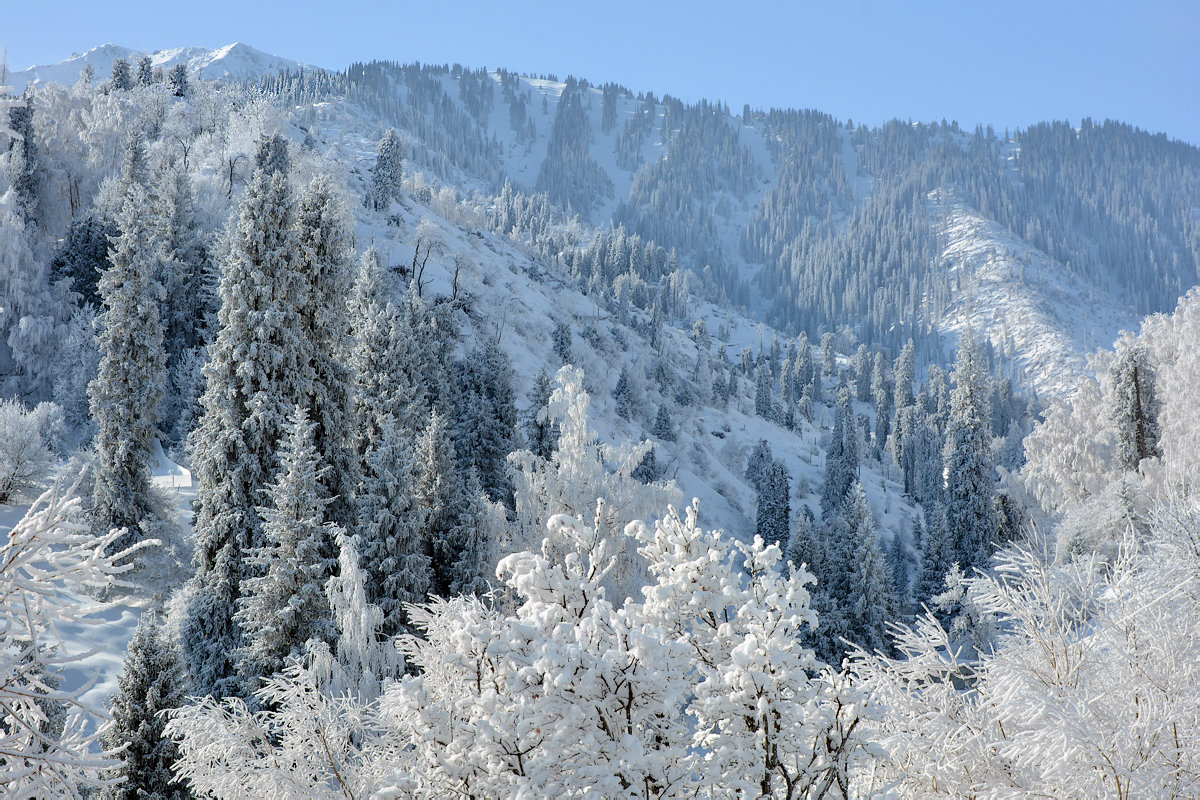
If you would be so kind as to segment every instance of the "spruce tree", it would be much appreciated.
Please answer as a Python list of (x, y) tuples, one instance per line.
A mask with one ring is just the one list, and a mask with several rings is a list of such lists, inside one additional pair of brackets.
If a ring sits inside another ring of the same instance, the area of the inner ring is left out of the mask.
[(927, 523), (921, 556), (921, 569), (915, 592), (915, 600), (920, 603), (928, 603), (930, 598), (944, 590), (945, 586), (945, 575), (956, 562), (953, 545), (947, 529), (944, 506), (938, 504), (926, 515)]
[(385, 417), (378, 440), (367, 453), (357, 501), (359, 551), (368, 577), (366, 584), (368, 601), (379, 607), (383, 615), (383, 632), (390, 636), (400, 631), (407, 618), (404, 604), (424, 602), (432, 589), (433, 581), (431, 554), (426, 546), (425, 533), (428, 511), (416, 505), (417, 473), (411, 435), (395, 417)]
[(153, 83), (153, 66), (150, 56), (145, 55), (138, 61), (137, 76), (137, 81), (139, 85), (148, 86)]
[(507, 473), (507, 455), (518, 449), (517, 415), (512, 384), (512, 370), (508, 358), (495, 339), (490, 338), (482, 345), (469, 352), (459, 365), (457, 385), (457, 413), (453, 428), (455, 444), (463, 474), (473, 469), (485, 493), (491, 500), (511, 506), (512, 489)]
[(88, 387), (91, 414), (96, 426), (96, 463), (91, 520), (96, 529), (127, 528), (126, 534), (113, 544), (115, 550), (123, 549), (141, 537), (152, 512), (150, 464), (152, 442), (157, 433), (158, 407), (163, 391), (166, 363), (158, 305), (162, 289), (155, 279), (159, 264), (159, 249), (148, 224), (149, 212), (142, 188), (134, 184), (127, 195), (117, 224), (121, 232), (110, 253), (111, 266), (101, 277), (97, 288), (106, 309), (100, 318), (97, 346), (101, 356), (98, 372)]
[(190, 82), (187, 67), (185, 63), (180, 63), (173, 66), (168, 75), (168, 83), (174, 96), (184, 98), (190, 94)]
[(1145, 345), (1137, 344), (1126, 347), (1120, 354), (1112, 370), (1115, 400), (1113, 418), (1117, 434), (1116, 457), (1119, 465), (1128, 472), (1137, 470), (1142, 459), (1160, 456), (1158, 419), (1159, 403), (1156, 395), (1155, 374)]
[(298, 401), (307, 404), (310, 419), (314, 425), (314, 444), (322, 461), (329, 468), (320, 481), (321, 497), (329, 502), (328, 515), (333, 522), (345, 527), (353, 523), (352, 498), (358, 465), (351, 451), (351, 378), (346, 363), (351, 348), (350, 324), (344, 299), (350, 286), (350, 235), (341, 205), (328, 178), (318, 175), (299, 199), (295, 218), (296, 270), (307, 279), (300, 312), (301, 336), (310, 354), (311, 381), (307, 396)]
[(296, 255), (293, 206), (286, 175), (257, 170), (246, 190), (237, 225), (232, 229), (227, 254), (221, 263), (219, 327), (204, 373), (207, 383), (201, 402), (203, 413), (193, 437), (197, 495), (194, 527), (196, 573), (189, 587), (187, 615), (181, 638), (193, 681), (193, 695), (225, 697), (244, 689), (238, 679), (235, 658), (243, 643), (240, 629), (232, 617), (238, 608), (241, 582), (254, 574), (244, 562), (248, 551), (262, 543), (261, 520), (257, 511), (261, 489), (272, 481), (276, 454), (294, 406), (309, 394), (311, 354), (303, 337), (300, 310), (305, 296), (306, 278), (295, 271)]
[(825, 472), (820, 501), (824, 518), (836, 513), (843, 503), (858, 474), (857, 436), (854, 417), (848, 388), (843, 386), (839, 391), (830, 446), (825, 455)]
[(388, 130), (378, 143), (376, 161), (371, 171), (371, 176), (364, 204), (375, 211), (386, 211), (393, 200), (399, 200), (403, 174), (402, 165), (402, 150), (398, 136), (393, 128)]
[(848, 601), (851, 607), (851, 639), (871, 651), (888, 651), (887, 624), (895, 614), (895, 600), (891, 574), (879, 542), (877, 526), (861, 485), (856, 480), (850, 491), (845, 513), (849, 535), (848, 548), (850, 568)]
[(262, 523), (261, 541), (246, 554), (247, 577), (242, 582), (235, 620), (240, 624), (245, 642), (239, 659), (241, 672), (252, 691), (260, 680), (282, 670), (289, 655), (299, 655), (309, 639), (329, 640), (334, 632), (324, 587), (334, 569), (335, 559), (331, 555), (339, 529), (324, 520), (328, 499), (320, 497), (319, 480), (329, 467), (321, 464), (314, 440), (315, 424), (309, 421), (306, 409), (297, 405), (291, 414), (286, 439), (281, 444), (278, 476), (267, 488), (268, 505), (256, 508)]
[(786, 467), (780, 462), (772, 460), (760, 482), (760, 488), (757, 494), (756, 523), (756, 535), (762, 538), (765, 542), (786, 545), (789, 537), (790, 525), (790, 479)]
[(132, 69), (128, 60), (124, 58), (118, 58), (113, 61), (111, 76), (111, 85), (114, 90), (119, 91), (129, 91), (134, 87)]
[(662, 403), (659, 407), (653, 424), (651, 430), (651, 435), (662, 441), (675, 441), (677, 436), (670, 418), (666, 403)]
[(525, 436), (528, 449), (540, 459), (550, 460), (558, 441), (559, 433), (555, 424), (546, 412), (553, 387), (552, 380), (543, 368), (539, 373), (529, 393), (529, 403), (525, 419)]
[(124, 748), (117, 758), (121, 763), (113, 775), (120, 782), (103, 790), (100, 796), (106, 800), (185, 800), (192, 796), (185, 783), (176, 779), (172, 769), (179, 753), (175, 741), (164, 734), (167, 713), (184, 705), (187, 697), (187, 681), (179, 653), (169, 634), (161, 629), (154, 613), (144, 612), (128, 648), (111, 706), (111, 719), (102, 733), (102, 740), (109, 749)]
[(457, 460), (454, 444), (444, 415), (435, 410), (428, 417), (428, 422), (417, 443), (416, 454), (417, 478), (415, 496), (416, 505), (425, 518), (425, 547), (431, 561), (433, 580), (432, 591), (443, 596), (450, 594), (451, 586), (459, 581), (458, 567), (465, 547), (462, 513), (466, 505), (462, 479), (457, 470)]
[[(631, 380), (627, 368), (623, 366), (617, 382), (613, 392), (616, 414), (626, 420), (631, 419), (633, 410)], [(549, 385), (547, 376), (547, 386)]]
[(965, 571), (984, 564), (990, 554), (990, 547), (996, 528), (992, 512), (992, 498), (995, 483), (992, 475), (990, 429), (987, 417), (989, 408), (985, 390), (986, 374), (982, 370), (976, 345), (968, 333), (959, 351), (954, 370), (955, 386), (953, 391), (944, 452), (946, 522), (948, 534), (952, 542), (956, 559)]

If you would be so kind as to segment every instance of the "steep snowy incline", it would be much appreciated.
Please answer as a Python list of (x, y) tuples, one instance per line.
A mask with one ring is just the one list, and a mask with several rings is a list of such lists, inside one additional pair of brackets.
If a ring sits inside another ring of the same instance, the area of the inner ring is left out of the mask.
[(977, 335), (986, 334), (996, 349), (1017, 364), (1022, 381), (1033, 386), (1040, 395), (1059, 398), (1070, 392), (1078, 377), (1086, 371), (1086, 355), (1099, 347), (1109, 347), (1122, 329), (1133, 329), (1138, 318), (1104, 289), (1086, 284), (1045, 253), (1019, 240), (1008, 230), (958, 202), (952, 202), (946, 214), (936, 192), (931, 195), (931, 214), (944, 243), (941, 260), (953, 286), (951, 302), (941, 318), (944, 329), (960, 332), (971, 326)]

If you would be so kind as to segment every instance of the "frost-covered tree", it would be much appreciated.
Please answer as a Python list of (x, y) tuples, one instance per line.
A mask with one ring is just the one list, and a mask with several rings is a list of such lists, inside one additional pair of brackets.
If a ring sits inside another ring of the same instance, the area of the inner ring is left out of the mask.
[(627, 420), (631, 419), (633, 411), (633, 404), (631, 378), (627, 368), (623, 366), (613, 391), (613, 395), (615, 402), (615, 412), (622, 418)]
[(357, 465), (350, 448), (351, 377), (345, 363), (350, 350), (350, 324), (344, 299), (350, 286), (350, 234), (343, 206), (330, 180), (324, 176), (317, 176), (300, 196), (295, 215), (296, 270), (305, 280), (298, 336), (308, 350), (310, 378), (306, 396), (296, 400), (307, 406), (309, 418), (314, 425), (313, 442), (320, 459), (329, 469), (319, 478), (320, 494), (328, 503), (329, 520), (343, 526), (351, 525), (353, 519), (352, 502)]
[(263, 134), (259, 140), (255, 155), (255, 169), (264, 171), (269, 177), (276, 174), (280, 174), (286, 177), (291, 167), (291, 158), (289, 150), (288, 140), (278, 133), (274, 133), (269, 136)]
[(879, 542), (877, 525), (861, 485), (856, 480), (848, 496), (845, 514), (849, 539), (843, 546), (847, 547), (847, 563), (851, 570), (849, 577), (849, 592), (845, 599), (850, 607), (849, 639), (870, 651), (888, 652), (889, 648), (887, 626), (895, 616), (895, 596), (891, 573)]
[(154, 82), (153, 65), (152, 58), (148, 55), (144, 55), (138, 62), (137, 73), (137, 83), (141, 86), (149, 86)]
[(1127, 347), (1121, 352), (1113, 369), (1114, 408), (1113, 415), (1117, 435), (1115, 455), (1119, 464), (1126, 470), (1136, 470), (1142, 460), (1160, 455), (1158, 418), (1160, 405), (1156, 394), (1155, 374), (1145, 346), (1136, 344)]
[(189, 96), (191, 89), (188, 71), (186, 64), (181, 62), (172, 67), (167, 77), (170, 88), (174, 96), (184, 98)]
[(8, 505), (25, 492), (35, 487), (47, 474), (53, 460), (53, 456), (44, 422), (44, 414), (38, 413), (39, 409), (52, 404), (41, 404), (33, 410), (28, 410), (19, 400), (0, 398), (0, 505)]
[[(588, 519), (599, 513), (599, 532), (617, 542), (617, 566), (607, 580), (615, 593), (633, 597), (645, 580), (638, 555), (620, 536), (628, 522), (649, 517), (655, 507), (664, 505), (679, 497), (674, 482), (644, 483), (632, 475), (652, 446), (648, 440), (638, 445), (609, 446), (600, 442), (588, 422), (589, 395), (582, 389), (583, 372), (573, 367), (563, 367), (556, 376), (557, 385), (548, 402), (546, 419), (559, 426), (558, 446), (547, 460), (525, 449), (510, 455), (515, 498), (515, 516), (507, 543), (507, 552), (540, 547), (547, 518), (560, 512)], [(560, 552), (557, 544), (552, 543), (551, 552)], [(596, 499), (604, 500), (598, 513)]]
[(133, 184), (118, 218), (119, 235), (109, 255), (111, 265), (101, 277), (97, 288), (105, 309), (99, 318), (97, 345), (101, 356), (97, 376), (88, 386), (91, 416), (96, 426), (96, 459), (91, 520), (97, 529), (126, 528), (126, 533), (116, 544), (122, 548), (141, 536), (152, 514), (150, 467), (152, 443), (157, 434), (159, 403), (163, 394), (166, 360), (158, 305), (163, 290), (155, 278), (160, 266), (159, 246), (150, 227), (146, 196), (140, 186)]
[(299, 654), (310, 638), (329, 639), (334, 633), (324, 589), (334, 567), (333, 542), (340, 530), (325, 520), (325, 508), (330, 502), (319, 495), (320, 474), (329, 467), (321, 463), (314, 441), (316, 425), (308, 420), (307, 411), (298, 405), (291, 415), (285, 441), (281, 442), (278, 478), (267, 486), (267, 504), (256, 509), (262, 521), (261, 543), (251, 548), (244, 558), (248, 576), (242, 580), (235, 621), (241, 627), (245, 644), (239, 656), (239, 669), (252, 688), (262, 679), (282, 670), (289, 656)]
[(513, 371), (508, 358), (495, 339), (489, 337), (484, 343), (468, 352), (456, 370), (457, 409), (453, 426), (453, 434), (460, 467), (464, 474), (473, 468), (484, 491), (491, 500), (511, 505), (511, 485), (507, 475), (507, 455), (517, 449), (519, 434), (513, 384)]
[(388, 417), (384, 421), (377, 441), (367, 453), (357, 498), (357, 537), (365, 566), (367, 599), (382, 612), (382, 630), (389, 635), (398, 632), (406, 618), (405, 604), (424, 602), (433, 586), (432, 558), (426, 543), (426, 510), (416, 504), (417, 471), (411, 434), (396, 418)]
[(33, 233), (18, 213), (0, 203), (0, 296), (6, 299), (0, 306), (0, 370), (5, 370), (0, 387), (7, 395), (35, 402), (49, 397), (56, 370), (56, 354), (69, 313), (69, 305), (50, 283), (47, 264), (35, 256), (32, 245)]
[(129, 586), (119, 577), (133, 568), (130, 559), (150, 542), (142, 542), (127, 550), (113, 550), (119, 530), (96, 536), (79, 519), (79, 501), (74, 496), (79, 481), (67, 489), (58, 484), (43, 494), (8, 532), (0, 546), (0, 676), (0, 710), (0, 784), (11, 797), (74, 798), (84, 789), (103, 785), (106, 771), (118, 765), (112, 752), (98, 748), (96, 722), (104, 713), (83, 701), (87, 684), (63, 689), (57, 674), (88, 654), (62, 636), (66, 626), (103, 625), (107, 605), (88, 598), (86, 592)]
[(91, 304), (98, 306), (100, 301), (97, 291), (97, 285), (100, 275), (110, 266), (109, 256), (110, 239), (114, 239), (120, 234), (115, 224), (92, 214), (73, 220), (62, 242), (56, 250), (50, 264), (50, 279), (53, 284), (70, 278), (72, 292), (76, 294), (80, 305)]
[(675, 441), (677, 437), (666, 403), (660, 404), (651, 429), (651, 435), (662, 441)]
[(758, 483), (756, 513), (756, 534), (766, 542), (776, 542), (782, 547), (788, 542), (790, 530), (790, 477), (786, 468), (782, 462), (773, 460), (767, 467)]
[(559, 322), (555, 324), (552, 334), (552, 350), (556, 354), (563, 364), (572, 364), (572, 338), (570, 326), (563, 322)]
[(975, 343), (968, 331), (959, 352), (954, 369), (955, 386), (952, 396), (944, 453), (945, 507), (947, 532), (953, 544), (956, 561), (965, 569), (985, 564), (989, 555), (996, 526), (992, 511), (992, 499), (995, 483), (991, 461), (991, 441), (986, 392), (986, 378)]
[(525, 438), (527, 449), (540, 459), (549, 460), (557, 443), (559, 432), (552, 420), (545, 413), (553, 388), (553, 383), (543, 367), (539, 372), (530, 390), (528, 409), (525, 416)]
[(385, 211), (393, 201), (399, 201), (403, 175), (402, 150), (398, 135), (393, 129), (388, 129), (378, 143), (376, 161), (371, 170), (370, 182), (364, 199), (367, 207), (377, 211)]
[(962, 644), (934, 615), (926, 614), (898, 635), (896, 659), (858, 655), (853, 668), (862, 689), (871, 691), (884, 713), (869, 735), (881, 745), (875, 783), (905, 798), (939, 796), (1188, 797), (1200, 790), (1200, 632), (1194, 622), (1197, 612), (1196, 508), (1177, 500), (1161, 508), (1153, 532), (1137, 547), (1130, 539), (1112, 564), (1095, 555), (1058, 563), (1047, 562), (1044, 543), (1026, 543), (999, 551), (995, 573), (964, 580), (974, 602), (994, 615), (999, 639), (981, 649)]
[(110, 705), (111, 719), (104, 727), (101, 738), (105, 746), (119, 753), (120, 767), (113, 773), (118, 783), (104, 789), (100, 796), (106, 800), (184, 800), (192, 795), (172, 771), (179, 753), (175, 742), (164, 734), (168, 713), (185, 704), (187, 690), (187, 681), (178, 649), (153, 612), (144, 612), (127, 650), (117, 688)]
[(130, 63), (126, 58), (118, 58), (113, 61), (110, 82), (112, 89), (119, 91), (128, 91), (133, 89), (134, 83), (134, 78)]
[(252, 574), (244, 562), (250, 549), (262, 543), (259, 493), (273, 478), (276, 452), (294, 406), (309, 393), (310, 356), (307, 344), (301, 337), (300, 311), (305, 296), (306, 278), (295, 271), (294, 211), (286, 175), (258, 170), (250, 182), (221, 267), (219, 329), (204, 370), (207, 386), (201, 402), (204, 411), (194, 435), (193, 473), (197, 481), (195, 575), (187, 590), (187, 614), (181, 639), (196, 694), (226, 696), (240, 690), (235, 655), (244, 642), (234, 619), (242, 580)]
[(430, 558), (433, 578), (432, 590), (437, 594), (448, 595), (451, 584), (456, 582), (459, 563), (465, 548), (466, 535), (464, 514), (466, 503), (462, 476), (458, 469), (455, 445), (446, 417), (435, 409), (430, 415), (427, 423), (417, 442), (415, 454), (416, 480), (414, 495), (416, 506), (423, 518), (425, 548)]
[(857, 435), (849, 391), (845, 386), (839, 390), (830, 445), (825, 454), (825, 474), (821, 492), (820, 504), (824, 517), (836, 513), (844, 502), (858, 474)]

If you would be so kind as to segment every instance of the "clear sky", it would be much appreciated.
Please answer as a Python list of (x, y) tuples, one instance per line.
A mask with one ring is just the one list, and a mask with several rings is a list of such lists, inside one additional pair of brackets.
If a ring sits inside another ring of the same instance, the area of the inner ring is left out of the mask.
[(813, 108), (869, 125), (895, 117), (918, 120), (955, 119), (965, 127), (990, 123), (1001, 129), (1047, 119), (1115, 118), (1200, 145), (1200, 0), (1061, 1), (825, 0), (818, 2), (707, 2), (560, 0), (553, 2), (449, 0), (362, 2), (355, 0), (272, 2), (213, 0), (186, 3), (115, 0), (0, 0), (0, 45), (7, 45), (10, 69), (54, 62), (107, 41), (143, 50), (190, 45), (217, 47), (238, 40), (274, 54), (333, 69), (373, 58), (507, 68), (525, 72), (571, 74), (693, 100), (703, 97), (726, 101), (736, 113), (744, 105)]

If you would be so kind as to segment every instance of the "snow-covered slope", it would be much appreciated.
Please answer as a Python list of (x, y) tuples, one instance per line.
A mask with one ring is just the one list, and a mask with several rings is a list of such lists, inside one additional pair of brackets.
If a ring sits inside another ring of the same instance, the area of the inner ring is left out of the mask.
[(1022, 381), (1031, 385), (1043, 396), (1062, 398), (1071, 391), (1087, 368), (1086, 355), (1100, 347), (1109, 347), (1122, 329), (1132, 329), (1138, 321), (1134, 314), (1102, 288), (1087, 284), (1043, 252), (1023, 242), (1001, 226), (956, 201), (946, 210), (935, 193), (930, 206), (943, 238), (942, 264), (951, 278), (952, 300), (944, 315), (944, 328), (960, 333), (970, 325), (976, 335), (986, 335), (998, 352), (1006, 355), (1019, 370)]
[(106, 44), (93, 48), (82, 54), (76, 54), (56, 64), (32, 66), (9, 74), (8, 83), (18, 92), (30, 83), (49, 82), (70, 85), (76, 81), (85, 65), (91, 64), (98, 82), (105, 79), (111, 74), (113, 62), (120, 57), (129, 60), (134, 66), (145, 55), (149, 55), (154, 66), (166, 70), (180, 63), (186, 64), (190, 72), (208, 79), (220, 79), (240, 81), (272, 74), (281, 70), (308, 68), (300, 62), (268, 54), (242, 43), (233, 43), (217, 49), (193, 47), (158, 50), (147, 53), (114, 44)]

